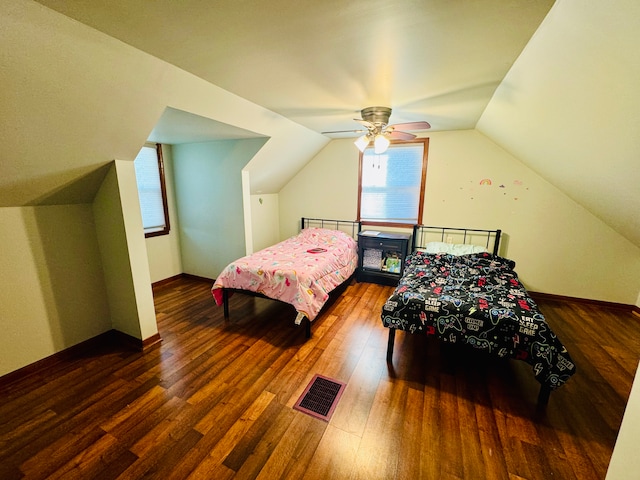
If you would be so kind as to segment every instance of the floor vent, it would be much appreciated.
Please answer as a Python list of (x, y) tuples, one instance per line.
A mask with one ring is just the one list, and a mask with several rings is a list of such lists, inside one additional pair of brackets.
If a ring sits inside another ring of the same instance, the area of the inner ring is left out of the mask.
[(345, 387), (344, 383), (316, 374), (294, 406), (293, 408), (300, 411), (328, 422)]

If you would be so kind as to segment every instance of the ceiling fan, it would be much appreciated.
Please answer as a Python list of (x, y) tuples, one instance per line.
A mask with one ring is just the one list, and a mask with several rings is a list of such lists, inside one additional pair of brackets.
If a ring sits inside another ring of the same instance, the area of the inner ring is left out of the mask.
[(412, 140), (417, 136), (403, 130), (425, 130), (431, 127), (429, 123), (425, 121), (421, 121), (390, 125), (388, 123), (392, 110), (388, 107), (375, 106), (365, 108), (361, 110), (362, 119), (353, 119), (361, 124), (368, 130), (349, 130), (343, 131), (323, 132), (324, 134), (339, 133), (353, 133), (366, 132), (354, 142), (362, 153), (367, 148), (372, 140), (374, 143), (374, 150), (376, 154), (384, 153), (388, 148), (391, 139), (406, 140)]

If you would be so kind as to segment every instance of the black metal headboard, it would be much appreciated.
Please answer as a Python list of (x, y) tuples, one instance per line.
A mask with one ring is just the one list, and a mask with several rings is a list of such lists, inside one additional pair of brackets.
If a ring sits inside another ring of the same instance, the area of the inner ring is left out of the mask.
[(309, 228), (324, 228), (342, 231), (351, 235), (351, 237), (357, 240), (357, 236), (361, 229), (361, 223), (357, 221), (337, 220), (301, 217), (301, 225), (302, 229)]
[(463, 244), (467, 244), (483, 246), (489, 251), (496, 255), (498, 254), (500, 244), (501, 230), (489, 230), (462, 228), (443, 227), (419, 225), (414, 225), (413, 229), (412, 244), (412, 252), (419, 248), (425, 248), (427, 243), (437, 241), (445, 243)]

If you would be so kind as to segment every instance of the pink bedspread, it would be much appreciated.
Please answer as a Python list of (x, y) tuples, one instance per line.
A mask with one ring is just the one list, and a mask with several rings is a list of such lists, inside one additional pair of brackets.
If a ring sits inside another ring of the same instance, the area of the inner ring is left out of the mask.
[(357, 267), (357, 243), (353, 238), (341, 231), (316, 228), (309, 228), (292, 237), (277, 244), (236, 260), (227, 266), (217, 278), (212, 288), (213, 297), (218, 305), (222, 304), (222, 287), (249, 290), (293, 305), (298, 312), (313, 321), (328, 298), (329, 292), (349, 278)]

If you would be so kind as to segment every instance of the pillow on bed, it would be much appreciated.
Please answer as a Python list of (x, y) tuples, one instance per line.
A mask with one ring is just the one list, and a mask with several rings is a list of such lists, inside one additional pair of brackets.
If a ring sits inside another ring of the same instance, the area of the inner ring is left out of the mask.
[(450, 244), (442, 242), (429, 242), (424, 248), (419, 250), (432, 254), (443, 253), (455, 255), (461, 255), (487, 252), (486, 248), (482, 246), (466, 244)]
[(300, 231), (297, 237), (303, 241), (314, 243), (315, 246), (332, 245), (340, 244), (349, 247), (355, 244), (355, 240), (345, 232), (323, 228), (310, 227), (312, 228), (306, 228)]

